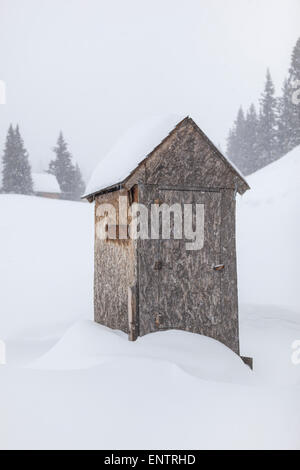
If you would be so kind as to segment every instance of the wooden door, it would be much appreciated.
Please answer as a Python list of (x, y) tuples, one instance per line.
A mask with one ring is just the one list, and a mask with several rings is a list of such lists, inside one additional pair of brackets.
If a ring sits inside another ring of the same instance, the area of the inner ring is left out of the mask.
[[(187, 250), (187, 244), (191, 241), (184, 238), (174, 240), (174, 224), (171, 217), (171, 238), (155, 240), (151, 239), (140, 241), (139, 252), (140, 266), (139, 305), (140, 335), (163, 329), (181, 329), (200, 333), (221, 321), (221, 280), (222, 272), (213, 269), (222, 263), (220, 248), (221, 204), (221, 193), (217, 191), (184, 190), (148, 187), (143, 187), (144, 200), (149, 203), (166, 204), (170, 205), (179, 204), (184, 215), (184, 204), (192, 204), (195, 218), (196, 203), (204, 208), (203, 247), (198, 250)], [(185, 230), (183, 216), (183, 235)]]
[(172, 239), (168, 240), (160, 239), (159, 244), (159, 251), (158, 256), (161, 261), (161, 268), (159, 272), (159, 321), (157, 325), (159, 329), (175, 328), (198, 332), (203, 331), (203, 327), (209, 327), (218, 323), (221, 319), (220, 305), (221, 297), (221, 272), (215, 270), (215, 267), (221, 264), (220, 249), (221, 201), (221, 196), (219, 192), (184, 191), (172, 190), (160, 190), (160, 200), (170, 205), (179, 202), (184, 212), (184, 204), (192, 204), (195, 219), (196, 204), (203, 205), (204, 218), (202, 227), (204, 236), (202, 249), (187, 250), (190, 241), (184, 238), (180, 240)]

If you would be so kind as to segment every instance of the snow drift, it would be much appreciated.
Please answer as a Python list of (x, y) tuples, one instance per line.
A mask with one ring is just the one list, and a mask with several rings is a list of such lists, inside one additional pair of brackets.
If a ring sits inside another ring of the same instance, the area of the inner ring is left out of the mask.
[(240, 301), (246, 303), (280, 306), (285, 306), (300, 311), (299, 280), (300, 252), (299, 244), (300, 230), (300, 145), (282, 158), (253, 174), (247, 178), (251, 190), (238, 199), (237, 224), (238, 267)]
[(246, 384), (251, 378), (251, 371), (236, 354), (224, 345), (210, 338), (183, 331), (173, 330), (154, 333), (141, 337), (135, 342), (129, 342), (127, 334), (96, 324), (90, 320), (73, 325), (53, 349), (28, 367), (37, 369), (64, 370), (88, 368), (102, 363), (109, 358), (147, 358), (152, 360), (165, 362), (176, 365), (191, 374), (202, 378), (230, 382), (241, 381)]
[(67, 325), (75, 319), (92, 315), (93, 271), (93, 207), (88, 204), (66, 201), (60, 201), (36, 197), (13, 195), (0, 195), (0, 283), (1, 289), (0, 312), (0, 338), (5, 339), (10, 336), (41, 334), (48, 336), (61, 325)]

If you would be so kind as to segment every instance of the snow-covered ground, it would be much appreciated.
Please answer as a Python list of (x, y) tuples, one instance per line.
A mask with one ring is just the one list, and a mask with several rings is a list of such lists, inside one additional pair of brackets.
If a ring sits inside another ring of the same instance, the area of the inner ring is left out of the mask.
[(154, 334), (138, 340), (137, 344), (129, 344), (126, 336), (87, 321), (75, 324), (48, 354), (24, 367), (4, 367), (1, 373), (1, 445), (6, 448), (146, 448), (285, 448), (296, 447), (299, 443), (299, 392), (287, 386), (264, 383), (253, 375), (237, 356), (223, 346), (210, 339), (183, 332), (167, 332)]
[(243, 302), (265, 305), (284, 306), (299, 313), (300, 309), (299, 280), (300, 252), (299, 245), (300, 231), (300, 146), (299, 146), (276, 162), (258, 171), (247, 179), (251, 189), (239, 198), (237, 217), (238, 229), (237, 233), (239, 264), (239, 279), (240, 297)]
[(297, 293), (299, 250), (299, 182), (300, 148), (249, 178), (252, 190), (238, 201), (238, 235), (241, 349), (243, 354), (254, 357), (254, 372), (250, 371), (232, 351), (214, 340), (185, 332), (171, 331), (152, 334), (130, 344), (123, 333), (92, 323), (93, 231), (93, 205), (60, 201), (29, 197), (0, 195), (0, 338), (6, 341), (8, 365), (0, 366), (0, 448), (157, 448), (295, 448), (300, 449), (300, 365), (296, 366), (291, 363), (292, 342), (300, 338), (300, 302)]
[(48, 337), (59, 330), (64, 331), (65, 327), (82, 316), (83, 311), (88, 318), (92, 313), (93, 277), (93, 207), (88, 204), (34, 197), (13, 195), (0, 195), (0, 283), (1, 289), (0, 312), (0, 336), (3, 340), (10, 336), (24, 338), (43, 335)]

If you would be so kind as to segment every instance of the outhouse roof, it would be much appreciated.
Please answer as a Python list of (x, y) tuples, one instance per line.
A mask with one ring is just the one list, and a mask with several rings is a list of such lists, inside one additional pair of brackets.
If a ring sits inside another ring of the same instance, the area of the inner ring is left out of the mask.
[(233, 163), (221, 153), (195, 123), (190, 117), (186, 117), (175, 115), (167, 116), (153, 116), (145, 120), (140, 121), (123, 135), (104, 158), (100, 161), (92, 175), (86, 189), (86, 194), (82, 197), (90, 197), (96, 194), (123, 183), (127, 178), (139, 165), (144, 160), (163, 142), (174, 129), (180, 126), (183, 121), (190, 119), (197, 127), (209, 145), (213, 146), (215, 151), (219, 157), (231, 166), (232, 171), (238, 175), (248, 187), (246, 180), (239, 170), (235, 167)]

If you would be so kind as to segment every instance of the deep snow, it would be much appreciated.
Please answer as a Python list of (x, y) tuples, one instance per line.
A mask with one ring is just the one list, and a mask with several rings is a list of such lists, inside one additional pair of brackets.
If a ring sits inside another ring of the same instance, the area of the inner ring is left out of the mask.
[(105, 328), (92, 322), (93, 205), (21, 196), (0, 196), (0, 287), (0, 338), (5, 339), (7, 347), (7, 366), (0, 366), (0, 448), (250, 448), (300, 448), (300, 367), (291, 363), (291, 343), (300, 337), (300, 318), (297, 297), (294, 263), (284, 261), (287, 254), (299, 256), (294, 215), (299, 187), (299, 150), (248, 178), (253, 190), (238, 201), (238, 252), (239, 264), (241, 353), (254, 357), (254, 372), (250, 371), (234, 353), (221, 344), (211, 339), (185, 332), (174, 331), (155, 333), (130, 344), (123, 333)]
[[(175, 339), (172, 332), (152, 334), (147, 337), (144, 352), (130, 344), (132, 354), (128, 354), (129, 345), (126, 338), (92, 323), (81, 323), (74, 326), (53, 350), (37, 363), (26, 368), (5, 367), (0, 375), (2, 380), (0, 410), (2, 418), (0, 426), (2, 447), (43, 448), (152, 448), (285, 448), (296, 447), (299, 443), (299, 408), (297, 390), (263, 386), (257, 383), (251, 373), (232, 353), (216, 343), (196, 335), (191, 347), (183, 338), (187, 333), (178, 332), (179, 345), (181, 352), (173, 357)], [(178, 365), (185, 357), (193, 363), (191, 369)], [(198, 350), (199, 364), (193, 369), (197, 359), (194, 354)], [(165, 340), (172, 346), (171, 352), (166, 345)], [(61, 360), (66, 369), (61, 371)], [(160, 347), (163, 353), (160, 358)]]
[(251, 190), (246, 192), (242, 197), (238, 196), (237, 227), (238, 260), (239, 278), (239, 294), (243, 303), (247, 303), (288, 307), (299, 314), (300, 308), (299, 281), (300, 251), (299, 246), (300, 232), (300, 145), (285, 156), (247, 178)]
[(55, 328), (55, 335), (61, 325), (61, 332), (72, 322), (81, 317), (83, 313), (90, 318), (92, 314), (93, 277), (93, 209), (89, 204), (66, 201), (58, 201), (44, 198), (13, 195), (0, 195), (0, 277), (1, 295), (0, 318), (0, 338), (6, 339), (10, 336), (24, 338), (36, 335), (50, 336)]

